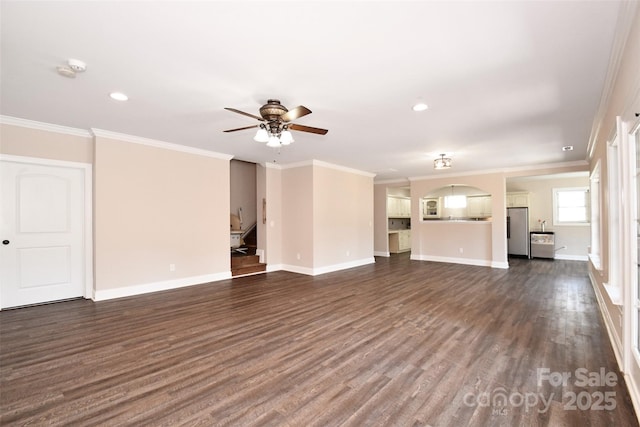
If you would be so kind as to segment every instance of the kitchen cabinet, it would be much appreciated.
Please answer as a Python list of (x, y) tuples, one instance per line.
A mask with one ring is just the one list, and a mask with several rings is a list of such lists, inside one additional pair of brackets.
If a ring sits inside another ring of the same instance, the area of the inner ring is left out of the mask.
[(439, 200), (436, 198), (426, 198), (422, 200), (422, 214), (424, 219), (429, 218), (440, 218)]
[(411, 249), (410, 234), (410, 230), (401, 230), (397, 231), (389, 231), (389, 253), (399, 253), (408, 251)]
[(507, 207), (529, 207), (529, 192), (508, 192), (507, 195)]
[(492, 196), (468, 196), (467, 199), (467, 216), (473, 218), (479, 218), (490, 217), (492, 214)]
[(411, 218), (411, 212), (410, 199), (405, 197), (389, 196), (387, 199), (387, 217), (392, 218)]

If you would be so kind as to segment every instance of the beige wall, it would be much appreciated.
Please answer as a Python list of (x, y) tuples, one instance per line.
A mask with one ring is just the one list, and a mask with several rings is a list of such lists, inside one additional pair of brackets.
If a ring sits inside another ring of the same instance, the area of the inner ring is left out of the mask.
[(374, 187), (374, 254), (378, 256), (389, 256), (389, 243), (388, 232), (387, 209), (387, 184), (376, 184)]
[[(503, 173), (491, 173), (487, 174), (457, 176), (453, 175), (444, 176), (439, 178), (415, 179), (411, 181), (411, 205), (412, 211), (411, 232), (412, 242), (411, 255), (412, 259), (430, 259), (507, 268), (506, 213), (505, 177)], [(422, 221), (420, 213), (420, 199), (440, 188), (451, 185), (465, 185), (475, 187), (484, 191), (492, 196), (492, 221), (484, 223), (478, 222), (471, 223), (457, 222), (450, 223), (445, 221)]]
[(373, 257), (373, 177), (322, 166), (313, 166), (313, 224), (314, 268), (319, 268), (353, 262)]
[[(217, 274), (228, 273), (230, 269), (229, 246), (229, 161), (225, 160), (100, 137), (95, 138), (94, 184), (95, 286), (97, 292), (119, 288), (148, 286), (160, 283), (177, 283), (181, 281), (213, 278)], [(169, 264), (175, 264), (175, 271), (170, 271)]]
[(412, 234), (417, 236), (412, 242), (412, 258), (449, 262), (457, 262), (491, 266), (492, 256), (492, 223), (483, 221), (471, 222), (423, 221), (418, 228), (412, 226)]
[[(412, 213), (411, 227), (412, 245), (412, 258), (487, 265), (498, 267), (506, 267), (507, 259), (505, 218), (507, 181), (512, 176), (532, 183), (518, 185), (514, 182), (508, 189), (515, 191), (519, 189), (532, 192), (530, 217), (530, 226), (532, 230), (536, 229), (538, 217), (547, 219), (550, 225), (552, 208), (551, 187), (588, 185), (588, 178), (568, 179), (555, 179), (556, 174), (581, 171), (586, 172), (587, 166), (586, 161), (573, 164), (514, 171), (473, 175), (459, 175), (451, 174), (438, 178), (412, 179), (410, 186)], [(472, 186), (492, 195), (492, 222), (465, 223), (461, 222), (452, 223), (421, 220), (419, 200), (423, 197), (451, 184)], [(398, 188), (407, 185), (403, 183), (375, 184), (375, 203), (374, 207), (375, 221), (375, 255), (388, 255), (388, 240), (386, 214), (386, 195), (400, 193)], [(562, 227), (559, 231), (558, 246), (567, 246), (567, 249), (558, 252), (570, 259), (585, 257), (589, 239), (589, 227)]]
[[(37, 127), (31, 127), (31, 121), (22, 125), (0, 124), (0, 152), (4, 154), (93, 164), (93, 180), (94, 288), (96, 299), (108, 298), (210, 281), (230, 276), (229, 245), (229, 156), (193, 154), (113, 139), (92, 136), (86, 131), (33, 122)], [(169, 264), (175, 264), (175, 271), (169, 271)]]
[(546, 231), (555, 231), (556, 258), (587, 260), (588, 250), (590, 243), (590, 229), (589, 225), (581, 226), (553, 226), (553, 188), (584, 187), (589, 188), (588, 172), (586, 170), (582, 177), (565, 177), (561, 174), (547, 175), (540, 177), (521, 178), (513, 180), (507, 179), (507, 192), (514, 191), (524, 191), (529, 193), (529, 227), (531, 231), (540, 231), (540, 224), (538, 220), (546, 220)]
[(291, 165), (281, 170), (282, 183), (282, 263), (284, 269), (307, 274), (319, 274), (366, 263), (373, 262), (373, 176), (317, 161), (296, 165)]
[[(603, 193), (601, 199), (603, 203), (601, 207), (601, 259), (602, 267), (599, 271), (594, 265), (590, 263), (590, 272), (595, 284), (604, 318), (611, 335), (613, 347), (617, 355), (629, 354), (630, 349), (624, 348), (624, 338), (621, 323), (624, 310), (628, 310), (629, 316), (635, 316), (634, 309), (631, 305), (622, 307), (614, 304), (606, 290), (604, 284), (609, 282), (609, 242), (618, 240), (620, 236), (610, 235), (608, 227), (609, 215), (609, 207), (606, 202), (610, 198), (608, 190), (609, 185), (607, 166), (607, 142), (616, 135), (616, 116), (620, 116), (622, 120), (630, 128), (639, 121), (634, 114), (640, 112), (640, 81), (639, 77), (640, 63), (640, 7), (635, 6), (631, 30), (620, 58), (619, 68), (599, 121), (596, 121), (594, 128), (596, 132), (593, 141), (589, 161), (591, 172), (600, 163), (600, 182)], [(636, 399), (640, 399), (638, 392), (640, 388), (640, 369), (636, 363), (629, 363), (628, 383), (635, 392)], [(630, 293), (630, 283), (622, 283), (624, 289), (623, 295)]]
[[(306, 269), (312, 269), (314, 260), (314, 238), (313, 179), (313, 166), (300, 166), (281, 170), (282, 183), (282, 263), (286, 265)], [(268, 200), (268, 212), (271, 204)]]
[[(268, 270), (276, 270), (281, 269), (283, 255), (282, 257), (283, 221), (282, 176), (282, 171), (268, 163), (259, 167), (259, 188), (260, 186), (258, 205), (258, 216), (259, 248), (265, 251), (265, 258)], [(265, 214), (266, 224), (262, 223), (263, 208), (262, 199), (264, 197), (266, 204)], [(264, 240), (260, 240), (261, 234)]]
[(87, 132), (87, 136), (78, 136), (67, 133), (49, 131), (7, 124), (0, 124), (0, 150), (2, 154), (49, 159), (54, 160), (88, 163), (93, 163), (93, 139)]
[[(257, 235), (256, 233), (257, 241), (257, 254), (266, 257), (266, 252), (265, 248), (267, 236), (267, 230), (266, 223), (263, 223), (263, 198), (266, 202), (267, 182), (266, 166), (260, 164), (256, 164), (256, 207), (257, 223), (256, 227)], [(262, 258), (262, 262), (265, 262), (266, 258)], [(265, 219), (266, 217), (266, 211), (265, 213)]]

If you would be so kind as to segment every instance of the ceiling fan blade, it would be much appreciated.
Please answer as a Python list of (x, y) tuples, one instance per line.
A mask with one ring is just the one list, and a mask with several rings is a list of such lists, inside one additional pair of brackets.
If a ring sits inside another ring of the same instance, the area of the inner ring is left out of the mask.
[(251, 125), (253, 126), (249, 126), (238, 128), (226, 130), (223, 131), (225, 132), (232, 132), (249, 129), (258, 127), (261, 125)]
[(311, 110), (303, 106), (299, 106), (290, 110), (286, 113), (281, 116), (280, 118), (285, 122), (289, 122), (298, 118), (302, 117), (311, 113)]
[(289, 124), (288, 127), (291, 130), (307, 132), (324, 135), (329, 131), (325, 129), (324, 129), (306, 126), (302, 125), (294, 124)]
[(230, 111), (256, 119), (260, 121), (265, 121), (265, 119), (261, 117), (248, 113), (238, 110), (233, 108), (225, 107), (226, 110)]

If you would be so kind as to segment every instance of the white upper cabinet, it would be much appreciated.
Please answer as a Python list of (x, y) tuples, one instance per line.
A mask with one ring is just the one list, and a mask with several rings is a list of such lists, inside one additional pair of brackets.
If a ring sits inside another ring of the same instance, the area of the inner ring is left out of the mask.
[(411, 218), (411, 206), (410, 199), (405, 197), (389, 196), (387, 199), (387, 216), (390, 218)]
[(473, 218), (479, 218), (488, 217), (492, 215), (492, 200), (491, 196), (471, 196), (467, 198), (467, 216)]
[(529, 192), (508, 192), (507, 195), (507, 207), (529, 207)]

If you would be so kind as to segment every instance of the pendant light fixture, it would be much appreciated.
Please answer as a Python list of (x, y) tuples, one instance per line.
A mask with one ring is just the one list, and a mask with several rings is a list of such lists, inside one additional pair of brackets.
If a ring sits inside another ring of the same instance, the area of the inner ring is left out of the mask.
[(434, 169), (438, 170), (443, 169), (447, 169), (451, 168), (452, 164), (452, 159), (444, 156), (446, 155), (444, 154), (440, 154), (440, 158), (434, 160)]

